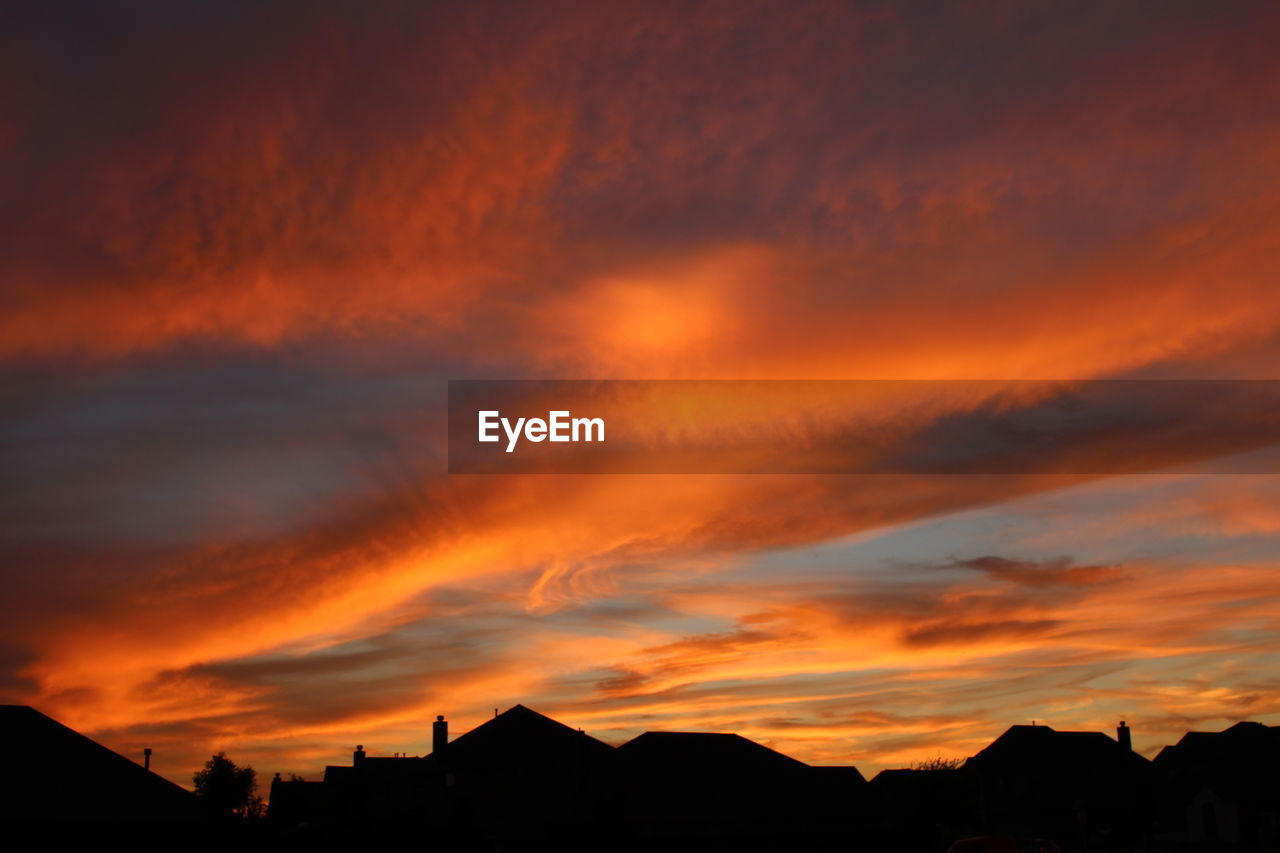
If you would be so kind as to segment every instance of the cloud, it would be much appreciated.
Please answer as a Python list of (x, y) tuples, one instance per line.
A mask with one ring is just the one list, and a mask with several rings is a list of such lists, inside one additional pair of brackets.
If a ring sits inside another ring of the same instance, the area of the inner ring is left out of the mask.
[(1033, 587), (1058, 586), (1086, 586), (1119, 580), (1124, 576), (1123, 567), (1111, 566), (1072, 566), (1070, 558), (1064, 557), (1042, 561), (1020, 561), (992, 555), (954, 561), (954, 566), (982, 572), (991, 578)]
[[(14, 236), (5, 260), (12, 300), (3, 335), (11, 355), (120, 354), (191, 340), (270, 346), (309, 338), (394, 338), (437, 354), (461, 345), (482, 359), (532, 361), (552, 371), (708, 375), (850, 375), (990, 375), (993, 360), (1024, 375), (1096, 372), (1275, 324), (1263, 254), (1276, 222), (1265, 141), (1277, 132), (1258, 110), (1276, 85), (1255, 7), (1207, 18), (1193, 9), (1095, 11), (1068, 25), (1051, 13), (1004, 6), (979, 21), (953, 8), (931, 23), (910, 12), (813, 6), (803, 15), (764, 3), (755, 17), (725, 8), (495, 10), (480, 4), (406, 6), (389, 15), (283, 6), (264, 8), (81, 11), (95, 26), (76, 25), (65, 9), (19, 15), (9, 40), (50, 49), (14, 49), (15, 77), (40, 82), (42, 99), (17, 102), (7, 143), (13, 168), (4, 219)], [(645, 316), (671, 317), (660, 338)], [(846, 317), (875, 317), (848, 335)]]
[(994, 639), (1035, 637), (1044, 635), (1061, 624), (1055, 620), (1005, 620), (959, 624), (936, 623), (905, 633), (904, 640), (909, 644), (923, 646), (949, 644), (965, 644)]
[[(327, 3), (36, 5), (15, 11), (0, 38), (0, 365), (4, 402), (0, 425), (0, 690), (131, 751), (154, 737), (165, 772), (181, 782), (214, 746), (308, 773), (346, 753), (356, 732), (378, 750), (421, 752), (426, 718), (447, 711), (464, 728), (519, 700), (619, 739), (644, 726), (738, 729), (810, 760), (892, 762), (979, 746), (1016, 715), (1100, 728), (1121, 711), (1163, 737), (1185, 721), (1272, 714), (1275, 581), (1264, 558), (1276, 529), (1267, 484), (1142, 487), (1150, 503), (1118, 512), (1104, 490), (1091, 517), (1054, 508), (1083, 477), (447, 477), (441, 462), (445, 377), (672, 378), (1054, 378), (1273, 375), (1276, 362), (1277, 92), (1273, 5), (1152, 3), (1060, 9), (1001, 3), (919, 9), (820, 4), (393, 4), (374, 11)], [(857, 559), (859, 543), (894, 530), (917, 534), (925, 557), (890, 565)], [(817, 545), (850, 547), (847, 563), (820, 565)], [(761, 554), (788, 564), (769, 580), (751, 572)], [(924, 423), (940, 441), (957, 435), (941, 411)], [(972, 549), (948, 539), (973, 524)]]

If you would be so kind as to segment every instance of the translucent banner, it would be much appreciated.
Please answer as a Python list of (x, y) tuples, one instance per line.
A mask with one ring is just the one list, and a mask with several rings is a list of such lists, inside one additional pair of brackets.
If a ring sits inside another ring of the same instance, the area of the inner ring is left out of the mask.
[(1174, 471), (1209, 473), (1280, 473), (1280, 395), (1280, 380), (912, 381), (908, 380), (788, 381), (767, 380), (646, 381), (458, 380), (449, 382), (449, 469), (451, 473), (682, 474), (1061, 474), (1096, 475)]

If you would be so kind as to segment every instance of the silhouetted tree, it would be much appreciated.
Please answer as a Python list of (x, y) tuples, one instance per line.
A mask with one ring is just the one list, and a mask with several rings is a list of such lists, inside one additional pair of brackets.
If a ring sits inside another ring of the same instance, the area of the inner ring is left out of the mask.
[(939, 756), (911, 763), (911, 769), (918, 770), (955, 770), (960, 768), (965, 762), (965, 758), (945, 758)]
[(211, 812), (220, 816), (247, 818), (261, 817), (263, 809), (261, 798), (256, 795), (256, 771), (250, 766), (239, 767), (221, 751), (213, 755), (202, 768), (192, 776), (196, 794)]

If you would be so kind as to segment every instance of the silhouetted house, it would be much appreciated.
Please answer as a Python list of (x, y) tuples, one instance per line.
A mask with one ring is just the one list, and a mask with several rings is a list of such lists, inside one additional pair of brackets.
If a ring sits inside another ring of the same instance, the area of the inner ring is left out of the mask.
[(856, 820), (860, 826), (866, 823), (867, 813), (872, 810), (867, 781), (857, 767), (850, 765), (837, 766), (817, 765), (809, 767), (809, 815), (811, 819), (841, 822)]
[(890, 848), (908, 850), (945, 850), (952, 841), (977, 834), (981, 829), (981, 814), (979, 804), (979, 778), (975, 770), (962, 768), (950, 769), (892, 769), (882, 771), (871, 780), (870, 791), (878, 820), (879, 834)]
[(518, 704), (449, 743), (443, 717), (434, 723), (432, 753), (421, 758), (376, 758), (357, 748), (351, 766), (330, 766), (320, 783), (277, 780), (272, 785), (270, 817), (290, 825), (306, 824), (414, 828), (436, 839), (464, 846), (482, 839), (509, 844), (549, 841), (563, 849), (601, 843), (608, 849), (628, 848), (641, 839), (663, 839), (666, 844), (712, 837), (750, 842), (764, 838), (820, 838), (848, 832), (867, 784), (855, 768), (809, 766), (737, 735), (650, 732), (616, 748)]
[(1280, 734), (1280, 728), (1253, 722), (1240, 722), (1220, 732), (1188, 732), (1176, 745), (1164, 747), (1153, 762), (1167, 779), (1164, 797), (1169, 806), (1163, 813), (1164, 836), (1172, 840), (1206, 843), (1221, 843), (1275, 846), (1280, 843)]
[(508, 838), (525, 836), (562, 837), (578, 835), (602, 820), (611, 806), (609, 785), (614, 751), (609, 745), (518, 704), (453, 741), (424, 760), (430, 766), (432, 791), (428, 791), (428, 818), (430, 823), (466, 833), (481, 828)]
[(446, 722), (441, 716), (433, 725), (433, 751), (424, 757), (374, 757), (357, 747), (350, 766), (327, 766), (322, 783), (277, 780), (273, 786), (269, 817), (288, 824), (345, 822), (367, 826), (417, 826), (445, 838), (492, 836), (510, 841), (574, 837), (598, 825), (611, 805), (613, 747), (522, 706), (517, 705), (449, 743)]
[(28, 706), (2, 705), (0, 709), (0, 737), (5, 745), (4, 768), (7, 793), (0, 799), (0, 839), (11, 839), (16, 834), (86, 835), (151, 833), (177, 831), (199, 823), (201, 816), (195, 795)]
[(316, 793), (304, 787), (290, 789), (285, 782), (286, 803), (303, 802), (322, 803), (325, 817), (343, 819), (401, 820), (408, 816), (421, 817), (425, 800), (431, 791), (427, 778), (434, 766), (422, 758), (367, 756), (362, 746), (356, 746), (351, 766), (329, 766), (325, 769), (322, 793)]
[(1025, 837), (1044, 837), (1059, 841), (1125, 843), (1141, 840), (1151, 830), (1156, 777), (1150, 762), (1130, 749), (1128, 727), (1121, 723), (1118, 740), (1097, 732), (1058, 731), (1043, 725), (1015, 725), (965, 763), (964, 769), (974, 774), (978, 787), (978, 805), (984, 831)]
[(272, 780), (269, 792), (269, 817), (277, 826), (285, 828), (305, 827), (327, 811), (332, 806), (331, 789), (327, 788), (323, 781), (309, 781), (297, 778), (283, 780), (278, 772)]
[(718, 839), (800, 838), (846, 833), (859, 816), (866, 782), (855, 767), (813, 767), (735, 734), (672, 732), (647, 732), (617, 748), (627, 822), (641, 837), (666, 838), (714, 837)]
[(326, 767), (322, 780), (282, 779), (278, 773), (272, 781), (269, 798), (268, 816), (271, 821), (286, 828), (321, 823), (368, 821), (401, 821), (411, 818), (422, 819), (429, 786), (426, 778), (431, 767), (419, 757), (368, 757), (362, 745), (355, 748), (350, 766), (334, 765)]

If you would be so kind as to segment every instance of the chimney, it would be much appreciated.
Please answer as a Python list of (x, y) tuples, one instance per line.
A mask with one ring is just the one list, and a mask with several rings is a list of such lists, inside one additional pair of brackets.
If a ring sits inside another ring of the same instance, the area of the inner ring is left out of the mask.
[(443, 715), (437, 715), (436, 721), (432, 725), (432, 753), (438, 755), (442, 756), (445, 748), (448, 742), (448, 724)]
[(1117, 739), (1121, 746), (1127, 750), (1132, 751), (1131, 730), (1127, 725), (1126, 721), (1121, 721), (1117, 729)]
[(144, 769), (149, 771), (150, 767), (152, 752), (152, 748), (146, 747), (143, 752), (144, 752)]
[(357, 745), (356, 749), (353, 753), (353, 766), (360, 766), (363, 762), (366, 756), (363, 745)]

